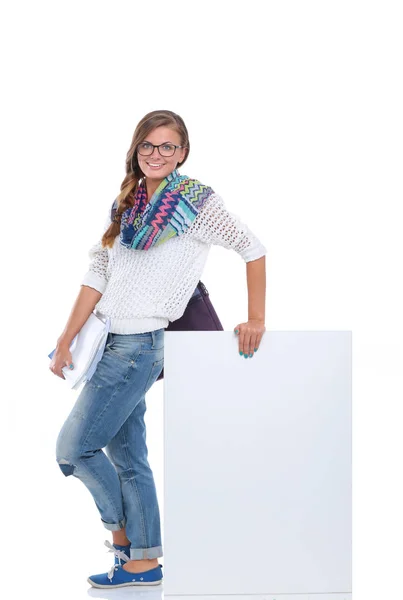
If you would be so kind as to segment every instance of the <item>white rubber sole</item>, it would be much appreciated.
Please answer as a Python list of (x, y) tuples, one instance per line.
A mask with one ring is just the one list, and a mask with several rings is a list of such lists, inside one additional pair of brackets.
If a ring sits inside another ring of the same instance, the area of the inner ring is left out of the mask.
[(98, 584), (94, 582), (89, 578), (88, 577), (87, 582), (90, 583), (93, 587), (100, 588), (107, 588), (109, 589), (122, 587), (137, 586), (145, 586), (158, 585), (162, 583), (162, 579), (157, 581), (151, 582), (130, 582), (118, 584), (114, 584), (108, 585)]

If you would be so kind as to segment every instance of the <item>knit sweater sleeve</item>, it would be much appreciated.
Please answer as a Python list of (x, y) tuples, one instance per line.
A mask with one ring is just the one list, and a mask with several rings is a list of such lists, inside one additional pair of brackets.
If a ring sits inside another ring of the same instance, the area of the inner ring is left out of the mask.
[(202, 241), (211, 244), (219, 245), (227, 249), (233, 249), (242, 257), (245, 262), (249, 262), (262, 257), (267, 253), (267, 249), (248, 227), (236, 214), (228, 211), (221, 196), (214, 193), (210, 197), (196, 218), (191, 229), (193, 235)]
[[(101, 243), (102, 237), (91, 247), (88, 253), (89, 258), (91, 259), (88, 270), (81, 281), (81, 285), (85, 285), (95, 289), (103, 294), (107, 285), (108, 279), (108, 274), (107, 272), (109, 260), (108, 248), (103, 248)], [(108, 229), (111, 223), (110, 213), (104, 225), (103, 233)]]

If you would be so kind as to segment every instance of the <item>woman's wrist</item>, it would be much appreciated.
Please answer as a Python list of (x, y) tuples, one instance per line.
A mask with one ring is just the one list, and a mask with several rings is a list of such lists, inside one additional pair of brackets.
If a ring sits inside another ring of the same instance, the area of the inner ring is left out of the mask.
[(62, 349), (69, 348), (71, 343), (71, 340), (68, 339), (63, 337), (64, 336), (60, 336), (57, 341), (57, 349)]

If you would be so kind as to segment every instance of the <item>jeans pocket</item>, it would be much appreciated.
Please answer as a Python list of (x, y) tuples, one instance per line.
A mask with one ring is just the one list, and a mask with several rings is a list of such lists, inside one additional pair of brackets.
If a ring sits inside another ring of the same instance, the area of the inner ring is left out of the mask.
[(147, 380), (147, 381), (144, 392), (146, 393), (157, 379), (163, 368), (164, 364), (164, 358), (162, 358), (162, 359), (154, 361), (151, 368), (149, 376)]
[(138, 336), (137, 338), (133, 335), (128, 336), (119, 334), (111, 334), (111, 340), (106, 344), (105, 351), (127, 363), (131, 363), (136, 360), (142, 349), (144, 341), (144, 336)]

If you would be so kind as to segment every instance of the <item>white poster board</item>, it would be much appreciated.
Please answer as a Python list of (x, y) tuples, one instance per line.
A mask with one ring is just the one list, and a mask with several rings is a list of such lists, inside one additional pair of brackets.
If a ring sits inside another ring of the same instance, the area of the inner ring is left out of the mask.
[(351, 594), (351, 476), (351, 331), (265, 332), (260, 348), (254, 357), (245, 359), (238, 354), (238, 339), (233, 332), (169, 332), (165, 334), (164, 400), (165, 473), (164, 478), (164, 590), (165, 595), (252, 594), (274, 594), (305, 594), (299, 600), (313, 594)]

